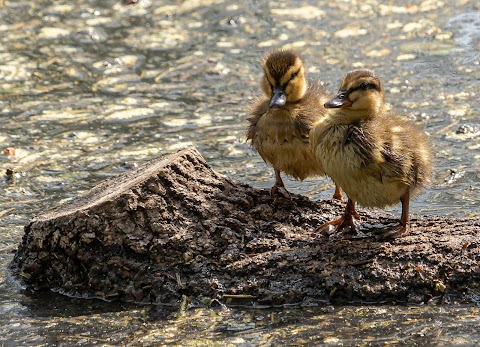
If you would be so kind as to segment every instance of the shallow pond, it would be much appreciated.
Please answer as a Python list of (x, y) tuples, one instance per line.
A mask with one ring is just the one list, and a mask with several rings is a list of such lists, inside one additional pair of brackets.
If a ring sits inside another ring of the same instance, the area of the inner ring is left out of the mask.
[[(292, 1), (288, 2), (248, 1), (171, 1), (139, 0), (135, 5), (123, 6), (119, 1), (89, 0), (83, 2), (0, 0), (0, 151), (15, 146), (15, 156), (0, 154), (0, 344), (4, 345), (161, 345), (303, 345), (308, 344), (357, 345), (475, 345), (479, 338), (480, 308), (454, 306), (442, 307), (338, 307), (258, 309), (200, 309), (171, 314), (157, 307), (139, 307), (68, 298), (56, 294), (28, 295), (8, 276), (7, 267), (22, 236), (25, 223), (33, 216), (91, 188), (105, 178), (130, 169), (160, 154), (195, 145), (215, 170), (259, 188), (270, 188), (274, 179), (273, 172), (245, 142), (246, 117), (252, 100), (259, 94), (260, 58), (269, 49), (286, 46), (296, 48), (303, 56), (311, 78), (323, 81), (330, 92), (336, 91), (345, 72), (355, 67), (373, 68), (382, 79), (390, 105), (418, 122), (430, 135), (436, 158), (435, 185), (412, 203), (412, 213), (480, 217), (480, 124), (478, 120), (480, 76), (480, 9), (477, 1), (462, 0), (453, 5), (440, 1), (410, 1), (407, 6), (388, 1)], [(330, 198), (332, 185), (328, 179), (321, 178), (300, 182), (285, 180), (289, 190), (316, 199)]]

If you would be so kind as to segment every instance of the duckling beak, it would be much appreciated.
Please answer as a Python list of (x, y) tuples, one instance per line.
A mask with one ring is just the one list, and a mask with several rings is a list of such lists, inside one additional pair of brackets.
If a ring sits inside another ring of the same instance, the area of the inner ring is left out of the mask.
[(276, 108), (284, 106), (286, 102), (286, 96), (282, 88), (276, 87), (273, 90), (273, 95), (271, 99), (270, 100), (269, 107), (272, 108)]
[(325, 109), (326, 108), (343, 108), (351, 106), (352, 104), (345, 92), (340, 92), (332, 99), (324, 104)]

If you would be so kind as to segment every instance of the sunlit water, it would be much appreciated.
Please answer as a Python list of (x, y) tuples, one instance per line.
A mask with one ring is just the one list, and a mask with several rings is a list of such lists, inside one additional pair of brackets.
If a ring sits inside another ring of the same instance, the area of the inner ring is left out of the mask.
[[(194, 345), (197, 337), (218, 345), (342, 344), (347, 345), (474, 345), (478, 339), (479, 309), (454, 307), (340, 307), (264, 310), (217, 309), (188, 311), (184, 315), (156, 313), (156, 309), (132, 307), (52, 296), (27, 296), (8, 275), (7, 268), (29, 218), (75, 196), (112, 175), (124, 172), (158, 155), (195, 145), (215, 170), (259, 188), (270, 188), (274, 173), (245, 142), (246, 117), (252, 100), (258, 95), (261, 73), (259, 58), (269, 49), (289, 45), (297, 48), (307, 63), (310, 78), (322, 80), (330, 93), (337, 91), (343, 73), (355, 67), (369, 67), (379, 74), (387, 91), (386, 100), (397, 110), (415, 120), (429, 133), (436, 157), (434, 186), (412, 202), (412, 213), (475, 217), (480, 216), (480, 141), (479, 102), (480, 72), (480, 10), (476, 1), (447, 2), (413, 1), (408, 6), (380, 1), (305, 1), (278, 2), (256, 1), (142, 1), (126, 8), (116, 1), (0, 1), (0, 150), (12, 146), (16, 148), (16, 157), (0, 156), (0, 345), (107, 344), (171, 344)], [(301, 182), (285, 180), (289, 190), (316, 199), (330, 198), (333, 188), (330, 180), (319, 178)], [(13, 178), (5, 175), (7, 167), (15, 171)]]

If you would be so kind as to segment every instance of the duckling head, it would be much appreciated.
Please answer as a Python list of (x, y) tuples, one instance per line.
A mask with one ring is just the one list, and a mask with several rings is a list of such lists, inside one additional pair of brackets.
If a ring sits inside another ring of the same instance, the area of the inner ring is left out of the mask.
[(276, 50), (269, 53), (264, 57), (263, 62), (264, 77), (262, 83), (262, 88), (265, 94), (270, 97), (269, 108), (279, 108), (285, 106), (286, 103), (294, 103), (302, 99), (306, 93), (307, 87), (304, 64), (298, 54), (290, 50)]
[(349, 113), (361, 115), (363, 117), (372, 117), (379, 113), (385, 107), (384, 102), (384, 90), (378, 77), (373, 71), (366, 69), (358, 69), (348, 72), (344, 77), (340, 88), (337, 95), (331, 100), (324, 104), (324, 108), (340, 108), (344, 111), (351, 111)]

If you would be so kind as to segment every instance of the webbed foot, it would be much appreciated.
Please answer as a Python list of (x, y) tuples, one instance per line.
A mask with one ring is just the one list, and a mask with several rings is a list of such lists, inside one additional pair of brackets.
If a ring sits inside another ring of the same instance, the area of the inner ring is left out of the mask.
[[(350, 232), (356, 234), (356, 224), (355, 219), (359, 220), (360, 216), (355, 209), (354, 202), (349, 198), (346, 206), (345, 213), (340, 218), (333, 221), (328, 222), (322, 225), (314, 231), (324, 233), (328, 235), (341, 232), (345, 227), (350, 227)], [(333, 232), (331, 229), (332, 225), (334, 227)]]
[(280, 186), (276, 184), (271, 188), (270, 193), (270, 194), (272, 198), (283, 197), (283, 198), (291, 200), (291, 196), (289, 192), (287, 191), (283, 185), (281, 186)]

